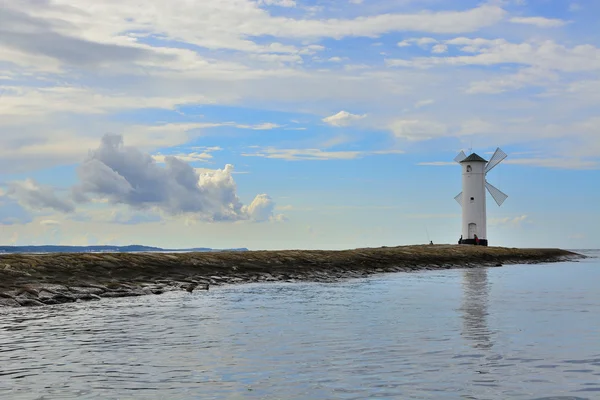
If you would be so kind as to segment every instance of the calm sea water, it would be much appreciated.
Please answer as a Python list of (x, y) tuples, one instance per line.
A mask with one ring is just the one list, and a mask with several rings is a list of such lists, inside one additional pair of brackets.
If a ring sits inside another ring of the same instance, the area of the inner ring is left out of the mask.
[(510, 266), (500, 268), (390, 274), (332, 284), (296, 283), (270, 283), (222, 287), (192, 294), (181, 292), (131, 299), (108, 299), (100, 302), (22, 309), (0, 309), (0, 399), (357, 399), (374, 398), (403, 399), (600, 399), (600, 258), (574, 263)]

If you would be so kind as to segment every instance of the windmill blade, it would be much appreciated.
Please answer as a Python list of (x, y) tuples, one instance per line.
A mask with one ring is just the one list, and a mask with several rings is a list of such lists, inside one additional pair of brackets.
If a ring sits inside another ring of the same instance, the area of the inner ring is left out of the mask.
[(461, 192), (456, 196), (454, 198), (459, 204), (462, 208), (462, 196), (463, 192)]
[(464, 152), (464, 151), (460, 150), (462, 151), (453, 159), (458, 163), (459, 163), (464, 160), (467, 156)]
[(486, 174), (496, 166), (507, 157), (507, 154), (503, 152), (500, 148), (497, 148), (490, 160), (486, 165), (485, 170)]
[(489, 182), (485, 181), (485, 186), (494, 199), (498, 205), (499, 206), (501, 206), (508, 196), (492, 185)]

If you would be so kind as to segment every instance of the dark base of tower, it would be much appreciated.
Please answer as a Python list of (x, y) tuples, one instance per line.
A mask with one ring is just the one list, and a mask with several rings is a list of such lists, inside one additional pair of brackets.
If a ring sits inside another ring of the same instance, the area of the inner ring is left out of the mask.
[[(475, 239), (463, 239), (459, 241), (459, 244), (463, 244), (476, 245)], [(479, 245), (484, 246), (488, 246), (488, 240), (486, 239), (479, 239)]]

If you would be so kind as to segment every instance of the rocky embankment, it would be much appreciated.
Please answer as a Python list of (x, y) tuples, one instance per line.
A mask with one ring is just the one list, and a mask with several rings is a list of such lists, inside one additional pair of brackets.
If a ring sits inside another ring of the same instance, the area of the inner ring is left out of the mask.
[(36, 306), (93, 300), (111, 297), (122, 297), (161, 293), (174, 290), (206, 289), (211, 285), (235, 283), (271, 281), (315, 281), (326, 282), (369, 275), (376, 273), (467, 268), (513, 264), (553, 262), (576, 259), (584, 256), (558, 249), (523, 249), (458, 245), (425, 245), (358, 249), (342, 251), (317, 251), (303, 250), (197, 253), (100, 253), (14, 254), (0, 255), (0, 306)]

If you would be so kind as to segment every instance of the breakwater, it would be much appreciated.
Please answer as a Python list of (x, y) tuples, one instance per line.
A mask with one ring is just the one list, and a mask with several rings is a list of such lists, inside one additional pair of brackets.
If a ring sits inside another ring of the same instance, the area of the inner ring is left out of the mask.
[(506, 264), (521, 264), (565, 261), (584, 257), (575, 253), (559, 249), (526, 249), (457, 245), (421, 245), (330, 251), (298, 250), (203, 253), (95, 253), (9, 254), (0, 256), (0, 306), (37, 306), (81, 301), (98, 300), (104, 297), (121, 297), (160, 294), (167, 291), (204, 288), (211, 285), (269, 281), (312, 281), (327, 282), (364, 276), (377, 273), (499, 266)]

